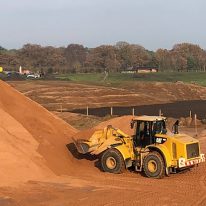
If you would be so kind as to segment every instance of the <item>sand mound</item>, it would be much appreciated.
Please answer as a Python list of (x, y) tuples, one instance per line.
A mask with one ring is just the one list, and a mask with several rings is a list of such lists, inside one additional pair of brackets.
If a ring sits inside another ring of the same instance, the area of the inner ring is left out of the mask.
[(129, 116), (123, 116), (111, 119), (107, 121), (103, 122), (96, 126), (96, 128), (103, 128), (107, 126), (108, 125), (112, 125), (113, 127), (121, 129), (122, 131), (129, 135), (133, 135), (134, 131), (135, 130), (131, 129), (130, 124), (131, 120), (135, 117), (131, 115), (127, 115)]
[(0, 110), (0, 117), (1, 115), (0, 124), (0, 134), (1, 138), (0, 139), (0, 161), (1, 169), (0, 171), (1, 185), (6, 185), (16, 183), (23, 181), (27, 181), (29, 179), (38, 180), (53, 176), (53, 174), (51, 170), (45, 166), (44, 160), (40, 154), (37, 151), (39, 144), (23, 126), (13, 118), (1, 109)]
[(89, 139), (96, 130), (105, 128), (106, 126), (111, 125), (115, 128), (121, 129), (123, 132), (129, 135), (133, 135), (134, 130), (130, 128), (130, 123), (133, 118), (132, 114), (127, 116), (123, 116), (111, 119), (107, 121), (101, 123), (94, 127), (90, 129), (84, 130), (79, 132), (74, 135), (74, 138), (79, 139)]
[(74, 135), (78, 131), (58, 118), (36, 103), (26, 97), (5, 83), (0, 80), (0, 113), (1, 117), (0, 132), (1, 140), (0, 151), (0, 166), (1, 170), (0, 175), (1, 184), (2, 182), (6, 183), (20, 181), (25, 181), (31, 179), (36, 179), (45, 177), (53, 174), (58, 175), (64, 175), (71, 174), (75, 171), (75, 167), (73, 163), (74, 159), (72, 155), (67, 151), (66, 145), (71, 141), (70, 137)]

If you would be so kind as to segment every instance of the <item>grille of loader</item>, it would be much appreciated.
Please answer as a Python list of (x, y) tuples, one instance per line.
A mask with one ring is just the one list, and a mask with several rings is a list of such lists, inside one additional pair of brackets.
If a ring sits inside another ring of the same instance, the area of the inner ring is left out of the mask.
[(190, 144), (186, 145), (187, 155), (187, 159), (196, 158), (194, 157), (199, 157), (199, 144), (197, 143), (192, 143), (194, 144)]

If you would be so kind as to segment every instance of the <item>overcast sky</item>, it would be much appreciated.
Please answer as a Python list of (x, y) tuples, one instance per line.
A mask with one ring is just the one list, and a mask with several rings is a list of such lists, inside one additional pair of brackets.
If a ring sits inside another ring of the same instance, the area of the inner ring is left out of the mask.
[(130, 43), (140, 44), (147, 49), (154, 50), (158, 48), (164, 48), (171, 49), (175, 43), (184, 42), (190, 42), (195, 44), (199, 44), (202, 48), (206, 49), (206, 0), (0, 0), (0, 29), (0, 45), (8, 49), (15, 48), (20, 48), (27, 43), (32, 43), (44, 45), (61, 46), (66, 46), (71, 43), (78, 43), (88, 47), (95, 47), (104, 44), (114, 44), (119, 41), (126, 41)]

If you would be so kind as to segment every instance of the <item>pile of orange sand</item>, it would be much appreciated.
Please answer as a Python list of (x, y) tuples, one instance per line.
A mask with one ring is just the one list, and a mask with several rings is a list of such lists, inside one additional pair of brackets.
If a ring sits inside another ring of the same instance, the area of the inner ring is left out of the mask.
[(74, 163), (75, 159), (65, 146), (71, 141), (71, 137), (78, 131), (49, 112), (41, 106), (29, 99), (4, 82), (0, 81), (0, 169), (0, 185), (8, 185), (29, 180), (45, 179), (54, 175), (66, 175), (74, 173), (76, 168)]
[(106, 127), (109, 125), (111, 125), (115, 128), (120, 129), (125, 133), (129, 135), (133, 135), (134, 131), (135, 130), (131, 129), (130, 124), (131, 121), (134, 117), (132, 115), (128, 115), (128, 116), (117, 117), (101, 123), (94, 127), (90, 129), (84, 130), (79, 132), (74, 135), (74, 138), (79, 139), (89, 139), (96, 130), (105, 128)]
[(11, 116), (7, 113), (4, 110), (0, 109), (0, 142), (0, 165), (1, 169), (0, 170), (0, 185), (6, 185), (16, 183), (29, 180), (38, 180), (53, 176), (53, 172), (46, 166), (44, 158), (37, 152), (39, 144), (27, 130), (17, 121)]

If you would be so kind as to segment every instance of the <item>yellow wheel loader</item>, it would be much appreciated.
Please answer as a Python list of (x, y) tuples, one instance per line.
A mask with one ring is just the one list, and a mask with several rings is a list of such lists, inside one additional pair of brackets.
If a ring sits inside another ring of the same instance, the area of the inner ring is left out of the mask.
[(172, 173), (192, 167), (202, 162), (205, 162), (205, 155), (200, 153), (200, 146), (198, 140), (185, 134), (179, 134), (178, 127), (178, 120), (173, 127), (174, 132), (168, 132), (166, 128), (166, 118), (161, 116), (136, 116), (131, 122), (131, 126), (134, 130), (134, 136), (129, 136), (119, 129), (115, 129), (110, 125), (102, 130), (96, 130), (89, 140), (80, 139), (78, 140), (74, 140), (78, 152), (83, 154), (88, 153), (101, 156), (101, 164), (103, 171), (113, 173), (122, 173), (127, 168), (132, 167), (137, 171), (141, 172), (143, 171), (147, 177), (161, 178)]

